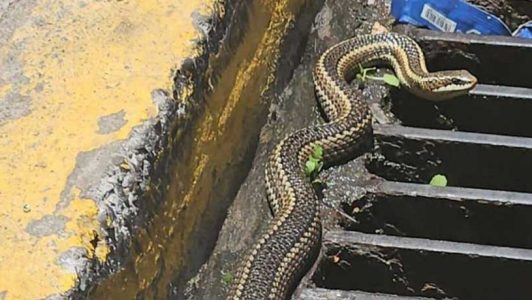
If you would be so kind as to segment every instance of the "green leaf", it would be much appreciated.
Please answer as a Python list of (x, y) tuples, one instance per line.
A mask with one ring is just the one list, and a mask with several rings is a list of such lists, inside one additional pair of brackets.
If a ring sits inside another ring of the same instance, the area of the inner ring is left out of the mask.
[(384, 82), (389, 85), (391, 86), (398, 87), (400, 86), (400, 82), (398, 78), (395, 75), (391, 74), (384, 74), (383, 77)]
[(310, 159), (306, 162), (305, 167), (305, 172), (307, 176), (310, 176), (316, 169), (318, 164), (315, 160), (311, 159)]
[(433, 177), (430, 182), (430, 185), (437, 186), (447, 186), (447, 179), (444, 175), (438, 174), (434, 176)]
[(323, 149), (320, 145), (316, 145), (314, 148), (312, 155), (312, 157), (318, 159), (316, 160), (321, 160), (323, 157)]
[(312, 156), (309, 156), (308, 160), (313, 162), (317, 164), (319, 163), (320, 159), (316, 158), (315, 157), (311, 155)]
[(304, 170), (307, 176), (311, 177), (311, 179), (316, 179), (314, 178), (321, 169), (323, 165), (322, 159), (323, 157), (323, 149), (321, 145), (315, 145), (313, 150), (305, 164), (305, 170)]
[(231, 284), (233, 280), (233, 274), (229, 272), (222, 272), (222, 283), (227, 286), (231, 285)]

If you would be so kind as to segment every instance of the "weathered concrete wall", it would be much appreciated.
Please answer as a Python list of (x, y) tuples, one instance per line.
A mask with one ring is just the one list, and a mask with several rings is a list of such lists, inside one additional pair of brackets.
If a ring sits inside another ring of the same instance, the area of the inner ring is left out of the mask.
[(268, 104), (260, 97), (287, 81), (296, 62), (310, 19), (299, 16), (313, 14), (320, 1), (226, 1), (222, 3), (206, 1), (10, 1), (0, 4), (0, 242), (0, 299), (83, 298), (88, 295), (94, 299), (128, 299), (140, 296), (151, 298), (180, 297), (181, 288), (210, 252), (227, 208), (248, 170)]

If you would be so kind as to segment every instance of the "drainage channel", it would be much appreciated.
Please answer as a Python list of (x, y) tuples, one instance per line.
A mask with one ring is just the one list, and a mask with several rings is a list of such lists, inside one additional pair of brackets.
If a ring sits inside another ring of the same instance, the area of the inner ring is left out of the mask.
[[(532, 276), (532, 188), (528, 174), (532, 168), (532, 71), (532, 42), (517, 38), (451, 34), (399, 26), (394, 30), (410, 35), (421, 45), (425, 52), (430, 70), (466, 68), (478, 77), (480, 83), (469, 95), (444, 103), (428, 103), (400, 91), (393, 91), (387, 105), (395, 121), (375, 126), (375, 151), (364, 159), (363, 172), (368, 172), (370, 180), (363, 182), (361, 196), (341, 205), (342, 210), (355, 221), (345, 220), (341, 227), (325, 233), (323, 255), (312, 277), (312, 286), (301, 287), (298, 299), (526, 299), (532, 292), (529, 280)], [(448, 180), (448, 187), (435, 187), (427, 184), (435, 174), (444, 174)]]

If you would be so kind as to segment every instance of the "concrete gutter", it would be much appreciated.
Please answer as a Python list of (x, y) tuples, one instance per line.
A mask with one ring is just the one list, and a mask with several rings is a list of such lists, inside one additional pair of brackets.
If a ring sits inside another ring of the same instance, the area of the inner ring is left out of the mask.
[(100, 299), (163, 298), (168, 295), (180, 296), (183, 287), (210, 254), (229, 205), (250, 168), (260, 129), (264, 123), (269, 105), (261, 96), (286, 84), (296, 63), (312, 18), (298, 15), (312, 15), (321, 2), (299, 0), (271, 1), (225, 1), (220, 3), (208, 0), (108, 1), (8, 1), (0, 3), (0, 245), (0, 299), (34, 299), (85, 298)]

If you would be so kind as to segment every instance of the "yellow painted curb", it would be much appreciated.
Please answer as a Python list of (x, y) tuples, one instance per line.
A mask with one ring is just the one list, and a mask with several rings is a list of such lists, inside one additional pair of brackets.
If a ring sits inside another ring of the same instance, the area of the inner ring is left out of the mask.
[(172, 83), (171, 70), (183, 60), (196, 54), (194, 41), (202, 37), (193, 25), (192, 14), (210, 15), (213, 0), (153, 0), (119, 1), (45, 0), (33, 5), (15, 1), (7, 9), (20, 15), (13, 19), (14, 29), (4, 37), (7, 43), (0, 43), (0, 246), (0, 299), (39, 299), (66, 292), (76, 285), (78, 262), (81, 258), (105, 260), (108, 250), (104, 242), (94, 238), (99, 234), (98, 207), (93, 199), (83, 199), (77, 186), (67, 188), (67, 182), (75, 167), (78, 155), (126, 138), (134, 127), (157, 114), (157, 109), (152, 101), (151, 92), (158, 87), (169, 91)]

